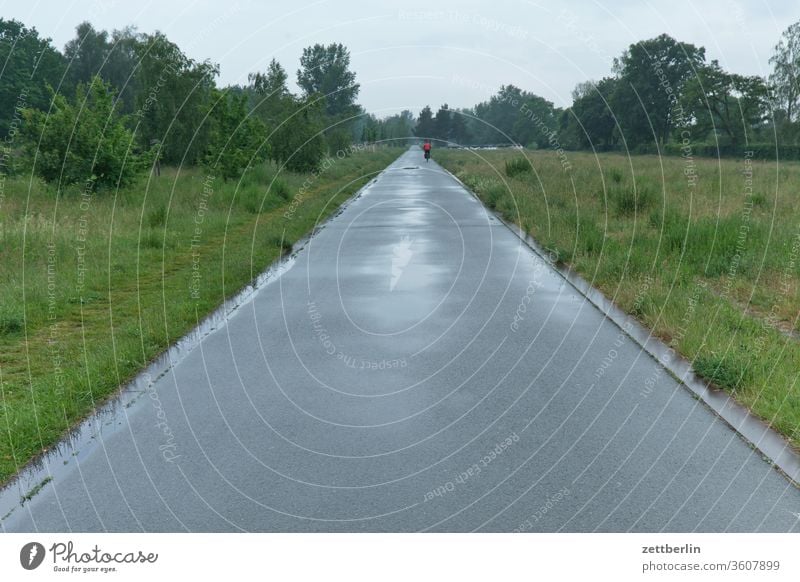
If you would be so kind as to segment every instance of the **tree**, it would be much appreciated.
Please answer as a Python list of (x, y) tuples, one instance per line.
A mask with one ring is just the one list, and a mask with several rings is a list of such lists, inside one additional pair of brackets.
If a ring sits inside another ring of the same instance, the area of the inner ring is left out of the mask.
[(79, 83), (89, 83), (94, 75), (99, 75), (117, 91), (120, 109), (126, 113), (132, 112), (135, 104), (134, 87), (134, 73), (137, 67), (136, 45), (140, 41), (133, 27), (127, 27), (121, 30), (116, 30), (110, 35), (105, 31), (98, 31), (88, 22), (83, 22), (76, 27), (76, 37), (65, 45), (64, 54), (67, 61), (67, 87), (73, 88)]
[(249, 84), (248, 89), (253, 93), (253, 108), (268, 125), (275, 125), (280, 121), (291, 104), (292, 98), (287, 85), (288, 76), (285, 70), (276, 59), (272, 59), (265, 73), (259, 72), (248, 74)]
[(80, 84), (76, 87), (75, 99), (70, 102), (62, 95), (52, 94), (52, 109), (48, 112), (30, 108), (25, 110), (25, 147), (35, 173), (47, 181), (56, 183), (60, 186), (78, 183), (108, 187), (124, 186), (132, 182), (138, 172), (152, 160), (150, 153), (140, 154), (135, 151), (135, 136), (126, 126), (129, 121), (115, 110), (115, 92), (96, 75), (88, 85)]
[(288, 77), (285, 70), (276, 59), (272, 59), (265, 73), (258, 72), (247, 75), (250, 82), (248, 89), (251, 96), (252, 107), (255, 113), (263, 122), (269, 131), (273, 130), (295, 111), (296, 103), (294, 98), (288, 89), (287, 82)]
[(133, 113), (136, 101), (135, 91), (136, 87), (136, 72), (138, 67), (137, 48), (140, 38), (134, 27), (126, 27), (120, 30), (114, 30), (111, 35), (110, 50), (107, 59), (104, 78), (113, 86), (118, 93), (118, 104), (123, 113)]
[(322, 134), (324, 112), (323, 107), (324, 100), (317, 96), (313, 96), (300, 100), (295, 105), (294, 110), (274, 131), (271, 141), (271, 157), (278, 162), (285, 165), (286, 169), (297, 172), (308, 172), (316, 170), (323, 158), (325, 150), (325, 143)]
[(686, 84), (683, 99), (684, 107), (691, 117), (697, 130), (705, 134), (712, 130), (726, 136), (733, 146), (748, 138), (748, 131), (764, 120), (768, 101), (768, 90), (763, 80), (756, 76), (749, 77), (725, 72), (716, 60), (698, 69), (696, 76)]
[(306, 98), (315, 94), (319, 94), (325, 97), (325, 106), (327, 115), (335, 117), (354, 113), (355, 101), (361, 87), (355, 81), (356, 74), (349, 70), (350, 60), (350, 53), (342, 44), (334, 43), (327, 46), (319, 44), (304, 49), (300, 61), (301, 67), (297, 72), (297, 82), (303, 91)]
[(209, 128), (204, 119), (212, 103), (211, 92), (215, 85), (214, 80), (219, 71), (218, 66), (207, 61), (199, 63), (189, 58), (160, 32), (150, 35), (144, 35), (136, 47), (139, 64), (136, 74), (136, 115), (138, 119), (137, 132), (143, 146), (158, 143), (161, 157), (167, 164), (193, 164), (202, 161), (207, 148)]
[(324, 134), (329, 155), (334, 156), (349, 155), (353, 140), (349, 126), (341, 125), (331, 125), (326, 128)]
[(614, 67), (621, 83), (616, 94), (616, 111), (627, 141), (633, 144), (645, 143), (654, 135), (656, 142), (662, 144), (668, 140), (674, 126), (684, 121), (679, 118), (680, 111), (675, 107), (685, 84), (705, 61), (705, 48), (679, 42), (664, 33), (658, 37), (633, 44), (615, 62)]
[(414, 137), (414, 129), (416, 122), (413, 113), (409, 110), (403, 110), (400, 114), (389, 118), (386, 123), (385, 137), (392, 140), (392, 144), (397, 145), (407, 145), (409, 138)]
[(287, 85), (288, 76), (284, 69), (277, 60), (273, 58), (268, 66), (267, 73), (258, 72), (249, 74), (247, 79), (251, 82), (251, 87), (260, 95), (268, 97), (281, 98), (289, 96), (289, 91)]
[(20, 111), (28, 107), (47, 110), (52, 94), (48, 87), (58, 88), (65, 66), (63, 56), (53, 47), (49, 38), (40, 38), (35, 28), (26, 28), (20, 21), (0, 19), (0, 61), (2, 68), (0, 75), (0, 137), (9, 137), (9, 130), (17, 131), (22, 119)]
[(497, 93), (486, 102), (480, 103), (475, 107), (475, 115), (484, 122), (480, 127), (478, 138), (481, 143), (497, 143), (513, 141), (512, 133), (520, 114), (520, 109), (526, 98), (521, 89), (513, 85), (502, 85)]
[(779, 42), (775, 47), (773, 56), (769, 59), (773, 67), (773, 72), (768, 79), (773, 87), (778, 106), (785, 111), (787, 120), (791, 122), (798, 118), (798, 101), (800, 101), (800, 21), (788, 27), (783, 33)]
[(444, 142), (448, 142), (450, 135), (451, 114), (448, 106), (445, 102), (437, 112), (434, 118), (433, 123), (434, 132), (433, 137)]
[(383, 119), (377, 119), (374, 115), (365, 113), (361, 116), (359, 121), (360, 131), (360, 138), (362, 142), (367, 142), (384, 141), (390, 145), (407, 145), (408, 139), (414, 135), (414, 128), (415, 122), (413, 114), (407, 110), (403, 110), (401, 113), (393, 115)]
[(488, 144), (507, 142), (535, 145), (547, 140), (551, 132), (558, 130), (556, 111), (552, 103), (539, 96), (521, 89), (513, 85), (503, 85), (488, 101), (476, 104), (473, 115), (479, 120), (467, 123), (467, 129), (475, 143)]
[(359, 124), (361, 128), (361, 142), (366, 143), (373, 143), (383, 138), (383, 122), (379, 121), (373, 114), (364, 114), (360, 119)]
[(451, 112), (450, 123), (450, 140), (457, 144), (465, 144), (470, 142), (469, 131), (464, 113), (459, 110), (454, 110)]
[(614, 101), (618, 83), (616, 79), (607, 77), (596, 83), (590, 81), (579, 84), (573, 92), (573, 103), (568, 112), (568, 116), (566, 120), (567, 131), (577, 147), (601, 148), (605, 149), (617, 144), (617, 138)]
[(108, 40), (108, 33), (104, 31), (98, 31), (89, 22), (85, 21), (76, 26), (76, 38), (68, 42), (64, 48), (64, 55), (67, 60), (69, 81), (72, 86), (82, 83), (90, 83), (94, 75), (107, 75), (104, 70), (111, 47)]
[(210, 137), (205, 157), (205, 161), (211, 172), (225, 179), (239, 178), (250, 167), (265, 160), (268, 154), (268, 149), (266, 128), (261, 121), (250, 114), (247, 104), (247, 96), (240, 92), (215, 90), (213, 92), (214, 104), (210, 112), (211, 126)]
[(534, 148), (540, 147), (544, 144), (549, 143), (553, 132), (557, 133), (559, 128), (557, 112), (552, 102), (532, 93), (523, 92), (522, 96), (523, 100), (520, 106), (516, 121), (512, 127), (511, 133), (513, 140), (517, 143)]
[(417, 120), (416, 126), (414, 130), (414, 135), (417, 137), (429, 139), (433, 137), (436, 131), (431, 108), (426, 105), (422, 110)]

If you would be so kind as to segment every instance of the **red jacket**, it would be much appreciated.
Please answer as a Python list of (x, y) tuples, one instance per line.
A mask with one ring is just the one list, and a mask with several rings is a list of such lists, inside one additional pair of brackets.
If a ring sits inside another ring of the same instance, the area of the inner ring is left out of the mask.
[(426, 151), (426, 152), (431, 150), (431, 144), (429, 143), (425, 143), (423, 146), (423, 150)]

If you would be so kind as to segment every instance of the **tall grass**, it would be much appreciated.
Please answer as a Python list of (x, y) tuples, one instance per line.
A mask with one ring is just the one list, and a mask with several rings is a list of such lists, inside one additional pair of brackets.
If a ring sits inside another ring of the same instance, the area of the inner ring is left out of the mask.
[(532, 167), (530, 161), (526, 158), (516, 157), (505, 162), (505, 172), (508, 177), (515, 177), (524, 174), (528, 174), (532, 172)]

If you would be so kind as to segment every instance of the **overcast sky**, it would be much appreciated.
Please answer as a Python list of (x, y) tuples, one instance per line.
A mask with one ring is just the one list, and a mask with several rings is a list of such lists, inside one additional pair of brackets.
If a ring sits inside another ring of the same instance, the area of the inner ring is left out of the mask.
[(800, 4), (795, 0), (490, 0), (431, 0), (427, 2), (387, 2), (359, 0), (226, 1), (116, 0), (17, 0), (2, 2), (2, 17), (19, 19), (51, 39), (60, 50), (73, 35), (75, 26), (84, 19), (105, 30), (134, 25), (142, 32), (163, 31), (193, 59), (209, 59), (221, 65), (220, 84), (245, 83), (248, 72), (264, 69), (271, 58), (278, 58), (293, 79), (303, 47), (316, 43), (343, 42), (352, 52), (352, 67), (361, 86), (359, 102), (381, 117), (408, 108), (417, 111), (425, 104), (465, 107), (488, 98), (502, 84), (511, 83), (541, 95), (562, 107), (571, 103), (570, 92), (578, 82), (608, 75), (612, 60), (631, 43), (665, 32), (680, 40), (706, 47), (708, 59), (718, 59), (725, 68), (738, 73), (768, 75), (768, 59), (782, 31), (800, 18)]

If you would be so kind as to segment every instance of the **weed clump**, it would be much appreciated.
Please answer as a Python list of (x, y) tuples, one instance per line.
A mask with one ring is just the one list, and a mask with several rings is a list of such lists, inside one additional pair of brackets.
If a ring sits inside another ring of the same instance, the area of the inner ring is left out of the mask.
[(651, 189), (645, 186), (640, 187), (615, 188), (610, 191), (610, 198), (618, 216), (627, 216), (639, 213), (650, 207), (655, 199), (655, 195)]
[(270, 192), (274, 194), (279, 198), (283, 200), (289, 202), (292, 198), (291, 191), (284, 181), (276, 179), (272, 184), (270, 188)]
[(623, 179), (623, 175), (622, 171), (616, 168), (611, 168), (608, 173), (609, 181), (615, 184), (621, 184)]
[(289, 240), (279, 235), (273, 235), (268, 238), (267, 243), (268, 244), (279, 249), (282, 255), (287, 254), (291, 252), (293, 248), (292, 242)]
[(148, 223), (150, 227), (155, 228), (164, 226), (166, 223), (167, 215), (167, 211), (166, 206), (162, 205), (151, 211), (148, 215)]
[(767, 207), (767, 200), (766, 196), (762, 193), (756, 193), (752, 195), (751, 200), (752, 204), (756, 207), (763, 208)]
[(722, 388), (734, 391), (743, 383), (747, 383), (749, 380), (747, 363), (742, 360), (731, 356), (722, 356), (712, 352), (710, 353), (700, 353), (694, 360), (693, 367), (698, 374), (718, 386)]
[(24, 318), (22, 313), (7, 309), (0, 309), (0, 337), (13, 335), (21, 332), (24, 327)]
[(492, 209), (497, 209), (499, 203), (506, 193), (506, 188), (501, 184), (495, 183), (490, 185), (485, 189), (483, 198), (487, 206)]
[(515, 158), (505, 162), (505, 172), (508, 177), (513, 178), (522, 174), (527, 174), (532, 172), (532, 166), (530, 162), (527, 158)]

